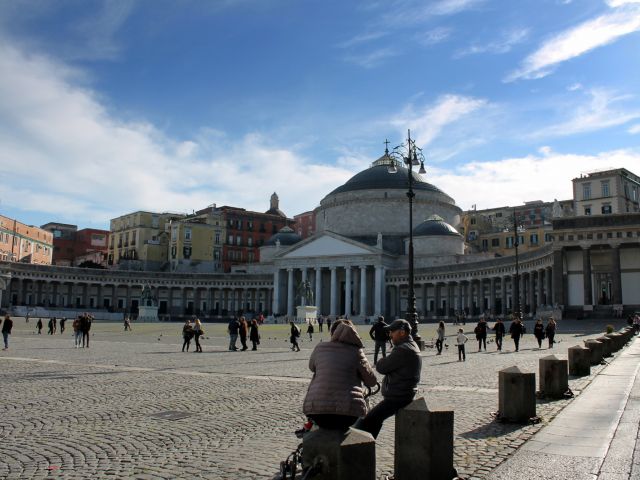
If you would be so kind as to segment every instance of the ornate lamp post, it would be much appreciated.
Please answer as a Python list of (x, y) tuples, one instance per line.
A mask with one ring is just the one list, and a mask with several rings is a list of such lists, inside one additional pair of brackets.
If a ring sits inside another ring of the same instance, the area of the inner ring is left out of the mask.
[(410, 138), (410, 130), (408, 130), (407, 142), (396, 147), (390, 152), (388, 150), (388, 141), (385, 151), (385, 155), (390, 158), (388, 169), (389, 173), (393, 174), (397, 173), (396, 162), (401, 162), (407, 167), (408, 173), (408, 187), (407, 196), (409, 200), (409, 245), (408, 249), (409, 269), (409, 281), (408, 304), (406, 315), (406, 319), (411, 325), (412, 330), (411, 333), (418, 344), (421, 345), (421, 338), (418, 333), (418, 318), (416, 307), (416, 301), (414, 287), (414, 262), (413, 239), (413, 200), (415, 196), (413, 189), (413, 166), (420, 166), (418, 173), (423, 174), (427, 173), (424, 167), (424, 156), (421, 149), (416, 146), (415, 141)]

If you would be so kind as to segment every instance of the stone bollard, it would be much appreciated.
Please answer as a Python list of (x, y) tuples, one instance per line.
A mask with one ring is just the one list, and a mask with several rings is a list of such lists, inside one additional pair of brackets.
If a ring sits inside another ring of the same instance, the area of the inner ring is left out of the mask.
[(577, 344), (576, 346), (568, 348), (568, 356), (569, 374), (573, 376), (585, 376), (590, 375), (591, 356), (591, 352), (589, 348)]
[(318, 465), (320, 470), (312, 479), (317, 480), (375, 480), (376, 474), (375, 440), (370, 433), (351, 428), (345, 432), (323, 429), (322, 428), (305, 434), (303, 441), (302, 459), (304, 467)]
[(524, 423), (531, 418), (536, 416), (535, 373), (527, 372), (522, 372), (516, 365), (503, 370), (499, 371), (499, 410), (500, 418), (509, 422)]
[(539, 370), (540, 390), (545, 397), (556, 398), (562, 398), (568, 389), (568, 364), (567, 360), (560, 359), (554, 355), (549, 355), (539, 359)]
[(598, 365), (602, 362), (604, 355), (604, 347), (603, 343), (598, 340), (592, 339), (584, 341), (585, 345), (591, 352), (590, 359), (591, 365)]
[(453, 466), (453, 434), (454, 412), (450, 410), (429, 410), (423, 397), (417, 399), (396, 414), (395, 439), (394, 478), (398, 480), (411, 480), (419, 478), (427, 478), (431, 480), (450, 480), (458, 475)]
[(623, 347), (625, 343), (624, 338), (621, 334), (620, 334), (616, 332), (610, 334), (606, 334), (605, 336), (612, 339), (613, 345), (613, 350), (614, 352), (619, 350)]
[(612, 341), (609, 337), (603, 336), (602, 337), (598, 337), (597, 340), (601, 342), (603, 345), (603, 357), (608, 357), (612, 356), (613, 351), (613, 339)]

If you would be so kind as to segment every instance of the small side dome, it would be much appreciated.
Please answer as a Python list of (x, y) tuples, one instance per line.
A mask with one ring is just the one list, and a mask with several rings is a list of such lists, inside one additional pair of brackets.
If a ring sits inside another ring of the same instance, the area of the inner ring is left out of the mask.
[(301, 241), (302, 239), (299, 235), (294, 232), (294, 230), (287, 226), (285, 226), (277, 233), (271, 237), (265, 242), (264, 246), (275, 246), (278, 241), (281, 246), (288, 246), (293, 245)]
[(414, 236), (461, 236), (461, 234), (451, 225), (445, 222), (443, 218), (437, 215), (433, 215), (413, 229)]

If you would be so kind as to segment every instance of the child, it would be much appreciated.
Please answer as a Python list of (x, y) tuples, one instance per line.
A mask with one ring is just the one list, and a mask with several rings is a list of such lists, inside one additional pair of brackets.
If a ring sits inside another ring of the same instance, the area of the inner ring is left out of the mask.
[(463, 333), (463, 329), (461, 327), (458, 331), (457, 337), (457, 341), (459, 361), (466, 361), (465, 347), (465, 343), (468, 341), (468, 337)]

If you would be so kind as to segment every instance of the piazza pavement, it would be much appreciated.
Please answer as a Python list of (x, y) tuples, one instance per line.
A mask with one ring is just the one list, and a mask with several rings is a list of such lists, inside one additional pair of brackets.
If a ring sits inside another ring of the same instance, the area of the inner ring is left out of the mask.
[[(303, 334), (300, 353), (290, 351), (286, 325), (266, 325), (261, 328), (262, 341), (258, 351), (229, 352), (225, 324), (204, 324), (203, 353), (181, 353), (181, 323), (133, 324), (133, 331), (124, 333), (122, 323), (95, 322), (93, 326), (90, 349), (74, 349), (70, 319), (64, 335), (46, 336), (46, 321), (42, 336), (35, 334), (36, 319), (16, 318), (9, 350), (0, 353), (0, 479), (60, 478), (74, 479), (101, 478), (165, 479), (170, 478), (241, 479), (270, 479), (277, 472), (279, 464), (300, 442), (292, 433), (303, 425), (302, 402), (311, 376), (307, 363), (313, 346), (329, 339), (327, 332), (315, 334), (312, 342)], [(454, 464), (461, 476), (471, 479), (490, 478), (492, 472), (573, 400), (538, 400), (537, 409), (541, 424), (515, 425), (496, 422), (492, 414), (498, 409), (498, 371), (514, 365), (537, 374), (539, 358), (554, 353), (566, 359), (567, 348), (602, 334), (607, 323), (622, 327), (622, 321), (565, 321), (560, 321), (555, 349), (538, 349), (534, 337), (527, 332), (517, 354), (509, 337), (499, 353), (491, 339), (486, 352), (478, 353), (471, 322), (464, 327), (469, 338), (467, 362), (458, 362), (453, 336), (458, 327), (447, 324), (448, 348), (438, 357), (433, 348), (425, 348), (419, 392), (431, 407), (445, 407), (455, 410)], [(378, 477), (382, 479), (393, 472), (394, 420), (386, 421), (376, 446)], [(570, 389), (578, 396), (604, 366), (596, 366), (589, 377), (570, 378)], [(371, 362), (374, 343), (368, 339), (368, 326), (359, 326)], [(421, 325), (421, 334), (427, 341), (435, 335), (435, 324)], [(527, 321), (527, 331), (532, 332), (532, 324)], [(372, 397), (372, 403), (380, 400), (380, 395)]]

